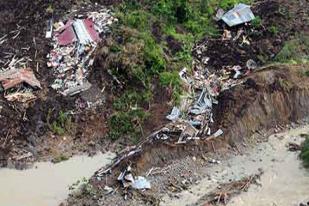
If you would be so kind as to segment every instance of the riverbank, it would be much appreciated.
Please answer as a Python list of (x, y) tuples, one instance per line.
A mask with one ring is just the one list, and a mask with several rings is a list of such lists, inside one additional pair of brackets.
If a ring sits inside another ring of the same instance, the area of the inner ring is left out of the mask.
[(298, 128), (289, 130), (278, 134), (271, 135), (267, 141), (258, 144), (254, 147), (248, 148), (240, 154), (235, 156), (233, 155), (227, 159), (221, 160), (220, 164), (207, 167), (202, 171), (206, 174), (207, 178), (200, 180), (198, 184), (194, 184), (190, 189), (177, 194), (177, 198), (167, 195), (163, 197), (162, 206), (171, 206), (175, 205), (180, 206), (200, 206), (209, 204), (207, 199), (211, 193), (223, 184), (236, 181), (249, 176), (262, 172), (258, 184), (252, 184), (247, 192), (241, 191), (235, 197), (227, 196), (229, 206), (246, 206), (244, 205), (257, 206), (275, 205), (286, 206), (299, 205), (299, 203), (304, 202), (309, 198), (308, 192), (309, 186), (309, 171), (303, 167), (301, 162), (298, 157), (299, 152), (294, 152), (288, 151), (287, 143), (293, 143), (300, 144), (303, 140), (300, 135), (309, 133), (309, 124)]

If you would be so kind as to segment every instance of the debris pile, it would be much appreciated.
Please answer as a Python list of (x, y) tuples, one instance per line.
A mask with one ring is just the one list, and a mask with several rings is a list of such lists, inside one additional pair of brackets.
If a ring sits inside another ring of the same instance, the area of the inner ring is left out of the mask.
[(50, 31), (53, 30), (53, 48), (47, 57), (49, 58), (48, 67), (53, 68), (55, 79), (51, 87), (65, 96), (72, 96), (76, 94), (89, 89), (91, 85), (86, 78), (89, 73), (89, 68), (93, 65), (94, 60), (92, 55), (101, 39), (101, 36), (110, 32), (109, 27), (113, 22), (118, 21), (110, 13), (108, 9), (103, 9), (98, 12), (91, 12), (84, 16), (79, 16), (73, 19), (69, 19), (64, 23), (61, 21), (53, 25), (53, 29), (49, 29), (46, 36), (49, 36)]
[(132, 187), (132, 188), (141, 190), (144, 189), (151, 189), (151, 185), (149, 181), (144, 177), (140, 176), (137, 176), (135, 179), (131, 172), (131, 168), (129, 165), (126, 170), (125, 168), (125, 171), (121, 172), (122, 173), (118, 176), (117, 180), (121, 182), (124, 188), (127, 188)]
[(4, 64), (7, 68), (2, 68), (0, 74), (0, 80), (2, 87), (5, 92), (4, 97), (9, 101), (16, 101), (24, 103), (33, 100), (37, 97), (32, 93), (33, 89), (40, 88), (41, 90), (41, 85), (39, 81), (34, 74), (31, 68), (26, 67), (29, 60), (28, 58), (24, 58), (18, 59), (14, 56), (11, 60)]
[(36, 87), (41, 88), (40, 82), (38, 81), (30, 68), (25, 68), (27, 69), (12, 69), (1, 73), (0, 76), (0, 82), (2, 82), (2, 85), (5, 91), (16, 86), (22, 83), (26, 83), (31, 86), (35, 88)]
[[(218, 104), (217, 98), (220, 93), (221, 92), (242, 83), (241, 78), (247, 75), (252, 71), (257, 68), (257, 63), (251, 59), (247, 59), (245, 66), (237, 65), (229, 65), (223, 66), (217, 70), (212, 69), (216, 67), (214, 58), (220, 58), (220, 56), (212, 57), (208, 44), (210, 41), (206, 41), (195, 48), (193, 52), (194, 52), (198, 58), (193, 63), (193, 72), (190, 74), (187, 73), (187, 69), (185, 68), (178, 73), (180, 77), (189, 88), (189, 97), (183, 99), (180, 107), (174, 107), (170, 114), (166, 117), (173, 122), (167, 125), (157, 136), (158, 139), (168, 139), (168, 132), (180, 131), (180, 135), (177, 143), (186, 143), (188, 140), (206, 138), (210, 136), (215, 138), (220, 136), (223, 134), (223, 130), (211, 131), (211, 124), (214, 123), (212, 109), (214, 104)], [(244, 4), (238, 4), (231, 10), (224, 14), (224, 11), (219, 10), (216, 18), (219, 20), (221, 19), (229, 26), (233, 26), (249, 22), (255, 18), (249, 6)], [(231, 31), (224, 29), (222, 38), (217, 40), (223, 44), (226, 41), (235, 41), (242, 37), (243, 41), (247, 41), (244, 35), (244, 31), (241, 28), (237, 33), (237, 35), (233, 37)]]
[(237, 181), (234, 181), (220, 185), (220, 187), (211, 193), (202, 198), (207, 200), (206, 201), (203, 205), (221, 205), (219, 204), (227, 205), (230, 199), (234, 196), (238, 194), (243, 191), (247, 191), (252, 184), (254, 184), (259, 185), (258, 181), (263, 173), (263, 171), (261, 171), (257, 174), (249, 176)]
[[(220, 129), (213, 131), (211, 129), (212, 124), (214, 123), (212, 110), (214, 104), (218, 104), (217, 98), (222, 91), (229, 89), (243, 83), (242, 78), (244, 77), (257, 68), (257, 63), (251, 59), (247, 59), (245, 68), (241, 65), (232, 65), (220, 67), (219, 71), (213, 69), (213, 58), (220, 58), (220, 56), (213, 57), (208, 46), (209, 41), (205, 41), (205, 42), (195, 47), (193, 52), (195, 53), (198, 58), (193, 61), (193, 68), (191, 73), (188, 73), (186, 67), (179, 72), (180, 77), (187, 86), (188, 90), (188, 95), (182, 99), (179, 107), (173, 107), (172, 112), (165, 117), (171, 122), (148, 136), (145, 141), (136, 146), (127, 153), (118, 159), (107, 169), (102, 168), (95, 174), (98, 178), (111, 173), (114, 168), (118, 166), (121, 162), (125, 162), (139, 154), (143, 151), (143, 144), (150, 143), (157, 141), (169, 141), (175, 144), (184, 144), (190, 141), (194, 140), (216, 138), (224, 134), (224, 130)], [(224, 38), (216, 40), (223, 43), (227, 37), (231, 41), (236, 41), (243, 35), (243, 31), (241, 28), (235, 37), (232, 36), (226, 29), (223, 34)], [(230, 12), (234, 13), (238, 9), (243, 9), (244, 13), (249, 12), (250, 16), (250, 7), (241, 5), (236, 7)], [(125, 174), (122, 174), (120, 180), (122, 181)], [(242, 22), (253, 20), (248, 18)], [(122, 184), (126, 185), (128, 180), (127, 180)], [(231, 15), (229, 11), (226, 15)]]
[(288, 142), (287, 148), (288, 146), (288, 150), (292, 152), (301, 151), (302, 150), (302, 146), (298, 144), (290, 142), (289, 144)]

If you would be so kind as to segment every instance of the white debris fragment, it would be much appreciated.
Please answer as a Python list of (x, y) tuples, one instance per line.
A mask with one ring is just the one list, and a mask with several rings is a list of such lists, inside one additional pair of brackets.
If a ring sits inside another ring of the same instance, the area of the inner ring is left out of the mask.
[(177, 121), (181, 114), (181, 111), (177, 108), (179, 107), (173, 107), (172, 111), (170, 112), (172, 113), (165, 117), (168, 119), (174, 122)]
[(214, 19), (217, 21), (219, 21), (221, 18), (222, 20), (222, 18), (224, 14), (225, 13), (223, 9), (219, 8), (217, 11), (216, 15)]
[(207, 92), (205, 88), (204, 88), (197, 101), (190, 111), (192, 113), (196, 115), (202, 114), (206, 112), (207, 110), (212, 108), (212, 102), (211, 98)]
[(253, 70), (257, 68), (257, 64), (254, 60), (250, 59), (246, 62), (246, 64), (247, 68), (251, 70)]
[(138, 190), (145, 189), (151, 189), (151, 185), (149, 181), (144, 177), (140, 176), (138, 176), (134, 181), (132, 185), (133, 188), (136, 189), (140, 189)]
[(47, 21), (47, 29), (45, 38), (52, 38), (53, 26), (53, 19), (51, 19)]
[(233, 77), (234, 79), (238, 79), (242, 74), (241, 70), (243, 69), (238, 65), (237, 66), (233, 66), (232, 69), (235, 73)]
[(213, 135), (215, 138), (220, 136), (224, 133), (222, 129), (220, 129), (216, 131)]
[(111, 194), (114, 190), (114, 189), (106, 185), (104, 188), (104, 190), (107, 192), (104, 194)]

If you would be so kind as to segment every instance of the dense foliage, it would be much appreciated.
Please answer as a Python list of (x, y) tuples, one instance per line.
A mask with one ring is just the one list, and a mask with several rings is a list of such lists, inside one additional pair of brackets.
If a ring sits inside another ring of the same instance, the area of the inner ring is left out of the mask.
[(169, 87), (172, 91), (171, 99), (176, 105), (179, 101), (182, 90), (182, 84), (178, 75), (178, 71), (184, 67), (191, 68), (192, 58), (190, 53), (195, 42), (205, 36), (213, 36), (218, 35), (217, 27), (213, 19), (214, 14), (217, 8), (229, 9), (235, 4), (241, 2), (250, 3), (250, 0), (238, 1), (240, 0), (199, 0), (195, 1), (179, 0), (160, 0), (156, 1), (148, 0), (132, 0), (121, 3), (114, 8), (115, 14), (119, 21), (113, 28), (113, 36), (107, 42), (107, 48), (102, 49), (101, 54), (105, 59), (105, 68), (120, 81), (124, 83), (124, 91), (114, 105), (115, 112), (110, 121), (111, 136), (114, 140), (121, 136), (133, 134), (135, 136), (141, 135), (139, 131), (141, 125), (146, 118), (148, 114), (142, 114), (145, 110), (142, 105), (152, 100), (152, 93), (155, 88), (153, 82), (158, 80), (160, 87)]

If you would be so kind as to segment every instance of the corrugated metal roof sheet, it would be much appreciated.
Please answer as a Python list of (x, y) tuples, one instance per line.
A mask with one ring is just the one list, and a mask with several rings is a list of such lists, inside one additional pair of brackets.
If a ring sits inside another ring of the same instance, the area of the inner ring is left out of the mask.
[(231, 27), (237, 25), (253, 20), (255, 17), (249, 6), (241, 3), (241, 4), (236, 5), (235, 7), (223, 15), (222, 19), (227, 25)]
[(57, 35), (58, 43), (61, 45), (67, 45), (73, 43), (77, 41), (81, 44), (86, 44), (94, 42), (98, 42), (100, 39), (98, 32), (95, 30), (93, 21), (89, 19), (78, 19), (74, 20), (69, 20), (66, 24), (61, 30), (59, 34)]

